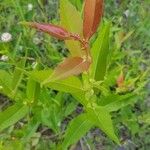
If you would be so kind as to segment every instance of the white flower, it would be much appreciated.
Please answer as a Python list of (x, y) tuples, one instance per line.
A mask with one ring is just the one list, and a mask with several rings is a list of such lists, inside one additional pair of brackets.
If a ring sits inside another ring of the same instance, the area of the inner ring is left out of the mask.
[(4, 55), (2, 55), (0, 59), (2, 61), (7, 61), (8, 60), (8, 56)]
[(124, 13), (125, 16), (128, 17), (130, 13), (129, 9), (128, 11), (127, 9)]
[(32, 11), (33, 7), (33, 6), (30, 2), (28, 5), (28, 11)]
[(12, 35), (11, 34), (6, 32), (7, 33), (3, 33), (1, 36), (1, 41), (6, 42), (8, 42), (12, 40)]
[(124, 13), (125, 16), (128, 17), (133, 17), (134, 15), (130, 10), (126, 10)]
[(31, 66), (32, 66), (33, 70), (34, 69), (37, 67), (38, 63), (37, 62), (33, 62)]
[(42, 39), (38, 38), (39, 37), (34, 37), (33, 39), (33, 43), (37, 45), (40, 44)]

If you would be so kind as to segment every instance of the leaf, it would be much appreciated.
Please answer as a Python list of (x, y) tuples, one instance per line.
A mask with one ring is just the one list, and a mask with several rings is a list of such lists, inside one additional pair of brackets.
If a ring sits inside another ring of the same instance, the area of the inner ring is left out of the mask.
[(24, 131), (24, 134), (22, 138), (22, 141), (26, 143), (31, 139), (29, 138), (32, 138), (36, 131), (40, 123), (36, 121), (34, 119), (30, 120), (30, 121), (27, 125)]
[(68, 146), (69, 146), (77, 142), (79, 141), (77, 140), (81, 140), (79, 139), (87, 133), (85, 132), (87, 132), (92, 128), (93, 124), (93, 123), (89, 121), (86, 114), (82, 114), (80, 115), (75, 118), (70, 122), (65, 134), (64, 140), (62, 144), (63, 149), (66, 150), (67, 150)]
[(68, 31), (61, 27), (56, 25), (48, 24), (44, 23), (28, 22), (23, 22), (20, 24), (26, 25), (30, 27), (34, 28), (38, 30), (49, 34), (50, 35), (62, 40), (68, 40), (73, 38), (71, 33), (68, 32)]
[(138, 120), (142, 123), (144, 123), (150, 125), (150, 112), (147, 112), (143, 113), (140, 117), (139, 115)]
[(117, 79), (117, 86), (120, 88), (124, 86), (124, 82), (125, 78), (124, 80), (124, 75), (122, 71), (121, 72)]
[(75, 0), (68, 0), (78, 9), (76, 10), (81, 10), (82, 8), (82, 0), (77, 0), (79, 1)]
[(25, 105), (17, 104), (13, 104), (15, 105), (11, 106), (2, 112), (0, 112), (0, 131), (1, 131), (6, 128), (14, 124), (21, 119), (26, 115), (28, 111), (28, 107)]
[(107, 97), (103, 97), (100, 99), (100, 103), (99, 103), (100, 105), (105, 107), (109, 112), (117, 111), (122, 108), (128, 105), (133, 103), (137, 100), (137, 96), (133, 93), (129, 94), (131, 93), (124, 95), (118, 95), (112, 94)]
[(79, 102), (84, 106), (86, 106), (88, 102), (88, 101), (85, 96), (86, 94), (86, 92), (82, 89), (83, 90), (77, 93), (72, 93), (72, 96)]
[(11, 85), (12, 81), (12, 77), (11, 74), (10, 74), (7, 72), (3, 70), (0, 70), (0, 92), (8, 96), (9, 98), (11, 91), (12, 93)]
[(121, 45), (127, 40), (131, 37), (130, 36), (134, 33), (134, 30), (127, 33), (127, 34), (122, 31), (117, 34), (116, 37), (116, 43), (117, 49), (120, 49)]
[(103, 0), (85, 0), (84, 9), (84, 14), (83, 27), (83, 31), (84, 37), (86, 40), (90, 40), (88, 39), (95, 33), (97, 29), (103, 14)]
[[(46, 84), (45, 86), (51, 88), (55, 90), (61, 91), (67, 93), (67, 92), (70, 93), (78, 93), (82, 91), (83, 91), (83, 89), (81, 81), (76, 77), (71, 77), (64, 80), (56, 81), (51, 82)], [(30, 76), (36, 81), (40, 83), (41, 83), (45, 80), (49, 78), (50, 75), (51, 77), (52, 71), (53, 70), (43, 70), (41, 71), (34, 71), (30, 73)]]
[(106, 72), (107, 66), (107, 60), (109, 53), (109, 37), (110, 27), (110, 23), (105, 24), (103, 27), (102, 27), (94, 44), (93, 45), (92, 49), (91, 50), (92, 54), (92, 58), (93, 62), (92, 60), (91, 70), (91, 74), (92, 78), (96, 80), (96, 81), (103, 80)]
[(87, 107), (87, 109), (88, 119), (92, 122), (93, 122), (94, 125), (98, 127), (108, 135), (108, 137), (109, 137), (118, 144), (120, 144), (120, 143), (117, 136), (115, 135), (113, 125), (110, 114), (109, 113), (104, 107), (99, 106), (95, 105), (96, 106)]
[(33, 101), (37, 99), (39, 95), (40, 91), (40, 87), (39, 83), (38, 83), (30, 77), (29, 78), (27, 84), (26, 93), (28, 100)]
[[(20, 82), (22, 78), (22, 74), (19, 74), (19, 71), (15, 71), (15, 73), (13, 74), (13, 78), (11, 73), (10, 75), (8, 72), (7, 72), (3, 70), (0, 70), (0, 93), (2, 93), (6, 96), (13, 100), (17, 101), (18, 100), (22, 97), (23, 91), (19, 90), (18, 87), (20, 83), (18, 82)], [(15, 90), (13, 87), (12, 89), (12, 83), (15, 82), (16, 82), (17, 86), (16, 84)], [(16, 75), (17, 76), (18, 74), (18, 81), (17, 79), (15, 80), (14, 80), (14, 75)]]
[(78, 105), (78, 102), (77, 101), (73, 102), (75, 101), (72, 102), (66, 105), (68, 106), (65, 107), (64, 114), (65, 118), (66, 117), (72, 113), (74, 111), (75, 111)]
[(31, 78), (29, 78), (27, 82), (27, 86), (26, 90), (27, 88), (26, 92), (27, 98), (30, 99), (34, 100), (34, 96), (36, 88), (36, 84), (35, 80), (34, 80)]
[[(22, 70), (24, 69), (26, 62), (26, 57), (20, 60), (21, 61), (16, 62), (16, 67), (13, 73), (13, 76), (11, 88), (13, 89), (12, 94), (13, 98), (15, 98), (18, 93), (18, 89), (23, 78), (24, 72)], [(19, 68), (23, 69), (21, 70), (17, 68)]]
[[(73, 33), (80, 34), (78, 35), (82, 36), (82, 21), (80, 12), (78, 12), (74, 6), (68, 1), (70, 0), (61, 0), (60, 3), (60, 15), (61, 25), (69, 31)], [(81, 56), (82, 54), (82, 52), (80, 44), (78, 41), (65, 41), (66, 44), (72, 56)]]
[(44, 84), (57, 80), (65, 79), (66, 78), (73, 75), (78, 75), (83, 72), (88, 70), (88, 69), (90, 65), (90, 61), (86, 60), (82, 59), (84, 58), (78, 57), (70, 57), (72, 58), (67, 58), (61, 63), (56, 67), (52, 75), (41, 84)]

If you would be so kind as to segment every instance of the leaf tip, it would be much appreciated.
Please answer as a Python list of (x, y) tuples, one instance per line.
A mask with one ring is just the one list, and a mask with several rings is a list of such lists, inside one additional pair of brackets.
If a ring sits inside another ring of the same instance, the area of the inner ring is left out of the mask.
[(19, 25), (28, 26), (31, 24), (30, 22), (22, 21), (18, 23)]

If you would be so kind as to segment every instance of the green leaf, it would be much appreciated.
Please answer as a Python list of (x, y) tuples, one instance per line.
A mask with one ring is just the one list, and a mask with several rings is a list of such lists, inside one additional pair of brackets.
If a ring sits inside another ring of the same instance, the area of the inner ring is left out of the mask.
[(82, 9), (82, 0), (70, 0), (71, 3), (75, 6), (76, 6), (77, 9), (80, 10)]
[(73, 93), (72, 96), (77, 100), (84, 106), (86, 106), (88, 102), (88, 101), (85, 96), (85, 92), (81, 91), (80, 93)]
[[(24, 69), (26, 61), (26, 60), (24, 57), (23, 59), (18, 62), (17, 61), (16, 67), (13, 73), (12, 85), (13, 93), (12, 93), (14, 97), (15, 97), (18, 91), (17, 91), (20, 85), (21, 81), (23, 77), (24, 72), (21, 70), (22, 69)], [(21, 68), (21, 69), (17, 69), (20, 68)]]
[(150, 112), (146, 112), (148, 113), (145, 113), (138, 117), (139, 121), (142, 123), (144, 123), (150, 125)]
[(22, 139), (24, 143), (25, 141), (25, 143), (29, 141), (32, 136), (33, 138), (33, 136), (35, 133), (40, 123), (32, 119), (32, 121), (31, 119), (29, 123), (28, 123), (26, 128), (25, 129), (24, 134)]
[[(78, 33), (76, 34), (83, 35), (81, 34), (82, 32), (82, 21), (80, 12), (78, 12), (74, 6), (68, 1), (70, 0), (61, 0), (60, 3), (60, 11), (61, 25), (69, 31), (73, 33)], [(68, 48), (72, 56), (81, 56), (81, 52), (82, 52), (80, 45), (81, 44), (77, 41), (66, 41), (67, 48)]]
[(103, 25), (102, 26), (101, 30), (100, 30), (97, 38), (93, 45), (92, 50), (91, 48), (92, 55), (92, 59), (93, 61), (91, 67), (91, 77), (97, 81), (102, 80), (103, 80), (106, 72), (107, 66), (107, 60), (109, 52), (109, 38), (110, 26), (111, 24), (109, 23), (107, 23)]
[(29, 78), (27, 83), (27, 87), (26, 94), (28, 99), (34, 99), (34, 94), (36, 86), (36, 82), (31, 78)]
[(100, 129), (106, 133), (106, 135), (118, 144), (120, 144), (120, 143), (117, 136), (115, 134), (114, 130), (113, 125), (110, 114), (109, 113), (104, 107), (99, 107), (101, 106), (93, 105), (95, 106), (87, 107), (87, 112), (89, 120), (91, 120), (91, 122), (93, 122), (95, 126), (99, 127)]
[(66, 117), (72, 113), (74, 111), (75, 111), (78, 105), (78, 102), (77, 101), (73, 102), (75, 101), (72, 102), (66, 105), (68, 106), (65, 107), (64, 114), (65, 118)]
[(69, 125), (66, 131), (65, 137), (63, 142), (62, 145), (62, 146), (64, 150), (68, 148), (68, 146), (69, 146), (75, 143), (91, 129), (93, 125), (93, 123), (89, 121), (86, 114), (82, 114), (72, 120)]
[(8, 96), (9, 96), (12, 91), (11, 86), (12, 79), (11, 75), (7, 72), (3, 70), (0, 70), (0, 92)]
[(16, 101), (22, 96), (23, 92), (21, 90), (17, 90), (17, 93), (15, 93), (15, 99), (14, 96), (14, 89), (12, 87), (12, 80), (13, 82), (12, 75), (11, 74), (3, 70), (0, 70), (0, 93), (2, 93), (8, 97), (13, 100), (17, 100)]
[(103, 97), (101, 98), (99, 103), (100, 105), (105, 107), (109, 112), (116, 111), (117, 111), (122, 108), (128, 105), (133, 103), (137, 100), (137, 96), (133, 93), (129, 94), (123, 95), (118, 95), (112, 94), (107, 97)]
[(40, 91), (40, 87), (39, 83), (38, 83), (30, 77), (29, 78), (27, 84), (26, 94), (28, 99), (28, 100), (33, 101), (38, 98)]
[(14, 124), (21, 119), (26, 115), (28, 111), (28, 107), (25, 105), (17, 104), (13, 104), (15, 105), (11, 106), (2, 112), (0, 112), (0, 131), (1, 131), (6, 128)]
[(133, 113), (132, 108), (132, 106), (128, 106), (126, 107), (125, 107), (119, 111), (119, 116), (122, 118), (120, 118), (122, 123), (126, 126), (127, 126), (129, 130), (130, 130), (132, 135), (134, 135), (139, 132), (139, 127), (140, 129), (137, 119), (137, 114)]
[[(53, 89), (56, 90), (63, 92), (74, 93), (78, 93), (79, 91), (79, 93), (83, 91), (83, 89), (81, 81), (76, 77), (71, 77), (69, 78), (68, 78), (64, 80), (57, 81), (53, 81), (49, 83), (45, 84), (45, 86)], [(41, 71), (35, 71), (31, 73), (31, 77), (38, 82), (41, 83), (45, 80), (49, 78), (52, 72), (52, 70), (45, 70)]]

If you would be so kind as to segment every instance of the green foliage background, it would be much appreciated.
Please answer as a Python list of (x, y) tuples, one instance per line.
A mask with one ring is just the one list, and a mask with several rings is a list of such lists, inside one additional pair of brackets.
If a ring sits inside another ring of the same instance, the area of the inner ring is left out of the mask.
[[(29, 79), (30, 82), (26, 83), (27, 78), (26, 72), (35, 69), (52, 68), (63, 59), (63, 57), (69, 54), (64, 42), (55, 39), (45, 34), (34, 32), (36, 31), (25, 28), (18, 24), (21, 21), (32, 21), (58, 23), (60, 19), (59, 12), (59, 1), (53, 0), (28, 0), (24, 1), (20, 0), (0, 0), (0, 37), (4, 32), (8, 32), (12, 34), (12, 40), (7, 43), (0, 42), (0, 55), (9, 56), (7, 61), (0, 60), (0, 85), (6, 85), (4, 90), (0, 88), (0, 110), (2, 111), (9, 107), (6, 114), (0, 114), (0, 130), (3, 130), (0, 135), (0, 150), (14, 150), (17, 146), (17, 150), (35, 149), (39, 150), (56, 149), (56, 144), (62, 139), (66, 125), (70, 121), (83, 111), (82, 107), (76, 101), (73, 97), (68, 94), (61, 92), (51, 91), (45, 88), (40, 95), (41, 101), (36, 104), (32, 102), (34, 98), (39, 97), (38, 92), (40, 85), (31, 79)], [(150, 145), (150, 114), (149, 109), (150, 105), (149, 96), (150, 79), (148, 71), (149, 71), (150, 57), (150, 30), (150, 14), (148, 13), (150, 10), (150, 4), (149, 0), (140, 1), (142, 0), (123, 0), (105, 0), (105, 8), (104, 21), (112, 20), (110, 52), (113, 56), (110, 60), (109, 68), (111, 73), (107, 77), (106, 83), (113, 85), (117, 75), (119, 75), (120, 71), (124, 70), (126, 77), (126, 83), (132, 86), (129, 87), (131, 91), (137, 86), (138, 97), (135, 104), (131, 104), (116, 112), (113, 112), (114, 123), (116, 127), (120, 132), (117, 134), (122, 138), (123, 144), (120, 148), (110, 140), (98, 129), (93, 129), (81, 139), (78, 145), (81, 149), (90, 149), (94, 150), (105, 149), (117, 149), (124, 148), (125, 150), (132, 149), (148, 150)], [(73, 5), (79, 10), (82, 11), (82, 0), (70, 0)], [(27, 111), (29, 111), (26, 105), (31, 106), (36, 105), (32, 111), (35, 117), (30, 117), (30, 113), (23, 118)], [(45, 72), (46, 73), (40, 73), (36, 80), (39, 80), (51, 72)], [(20, 96), (24, 106), (16, 105), (10, 106), (14, 103), (20, 101)], [(70, 82), (76, 83), (78, 87), (80, 87), (80, 83), (74, 79), (70, 79)], [(104, 99), (98, 102), (104, 106), (108, 99)], [(113, 111), (115, 105), (111, 104), (108, 109)], [(29, 11), (28, 7), (29, 3), (33, 5), (33, 9)], [(10, 125), (10, 127), (4, 130), (3, 131), (5, 124)], [(95, 35), (90, 44), (94, 43), (95, 39), (98, 35)], [(111, 100), (115, 101), (116, 97), (111, 94)], [(125, 93), (127, 89), (123, 89), (123, 91), (117, 91), (120, 93)], [(11, 93), (9, 87), (12, 87), (14, 93)], [(107, 93), (106, 89), (101, 89), (106, 95)], [(12, 86), (9, 80), (14, 81)], [(117, 69), (112, 71), (115, 65)], [(81, 120), (85, 117), (83, 116), (78, 119)], [(87, 122), (87, 129), (89, 124), (91, 123)], [(71, 92), (69, 87), (68, 91), (65, 92)], [(10, 119), (5, 120), (6, 116)], [(16, 120), (21, 120), (16, 123), (15, 124)], [(28, 99), (25, 99), (27, 94)], [(3, 124), (4, 119), (6, 123)], [(27, 61), (25, 66), (25, 60)], [(66, 85), (68, 83), (64, 81)], [(51, 85), (55, 89), (54, 85)]]

